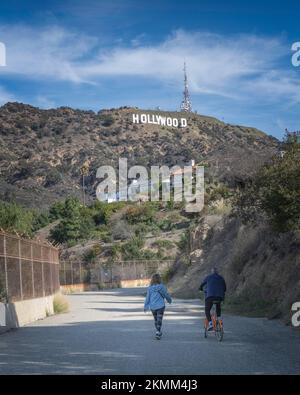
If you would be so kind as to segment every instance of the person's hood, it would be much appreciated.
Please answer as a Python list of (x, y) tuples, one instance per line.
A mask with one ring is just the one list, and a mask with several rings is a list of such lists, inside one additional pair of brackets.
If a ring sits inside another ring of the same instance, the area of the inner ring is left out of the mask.
[(163, 284), (156, 284), (151, 286), (153, 290), (158, 291), (162, 291), (163, 289)]

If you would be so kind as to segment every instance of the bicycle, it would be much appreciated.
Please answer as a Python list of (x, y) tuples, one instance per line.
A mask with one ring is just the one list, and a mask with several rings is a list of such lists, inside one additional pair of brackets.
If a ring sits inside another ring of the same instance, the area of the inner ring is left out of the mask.
[[(213, 331), (218, 341), (220, 342), (223, 340), (224, 334), (223, 320), (222, 319), (218, 319), (216, 312), (216, 303), (220, 303), (220, 301), (214, 301), (211, 316), (213, 327)], [(207, 318), (205, 318), (204, 323), (204, 337), (207, 338), (210, 331), (208, 331), (209, 322), (208, 322)]]

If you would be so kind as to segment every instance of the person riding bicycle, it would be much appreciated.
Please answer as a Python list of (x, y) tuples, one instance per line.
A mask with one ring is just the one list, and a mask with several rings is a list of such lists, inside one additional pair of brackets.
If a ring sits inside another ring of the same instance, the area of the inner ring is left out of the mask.
[(206, 277), (201, 284), (199, 290), (204, 291), (205, 293), (205, 311), (206, 317), (209, 323), (208, 330), (211, 331), (213, 327), (211, 316), (211, 309), (215, 301), (216, 306), (216, 310), (217, 316), (221, 320), (221, 302), (224, 301), (226, 289), (226, 283), (223, 277), (219, 275), (218, 271), (216, 267), (214, 267), (211, 274)]

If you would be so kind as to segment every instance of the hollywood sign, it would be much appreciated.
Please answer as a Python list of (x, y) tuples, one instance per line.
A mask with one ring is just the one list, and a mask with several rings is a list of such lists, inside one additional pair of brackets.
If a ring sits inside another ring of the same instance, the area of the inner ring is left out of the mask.
[(157, 125), (173, 127), (180, 127), (182, 128), (187, 127), (187, 119), (185, 118), (175, 118), (169, 117), (153, 114), (133, 114), (133, 123), (152, 124)]

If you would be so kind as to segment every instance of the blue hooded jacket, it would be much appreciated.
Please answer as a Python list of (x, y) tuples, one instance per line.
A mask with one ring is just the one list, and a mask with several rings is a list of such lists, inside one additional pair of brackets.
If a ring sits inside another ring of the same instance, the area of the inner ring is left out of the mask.
[(216, 273), (213, 273), (205, 278), (203, 282), (202, 282), (200, 286), (200, 290), (205, 290), (205, 299), (212, 297), (219, 297), (223, 299), (224, 299), (226, 290), (226, 285), (225, 281), (223, 277)]
[(166, 287), (162, 284), (154, 284), (156, 285), (149, 286), (147, 291), (147, 295), (145, 300), (144, 309), (147, 310), (157, 310), (162, 308), (165, 307), (165, 303), (164, 299), (165, 299), (169, 302), (167, 303), (172, 303), (172, 300), (170, 296), (167, 291)]

